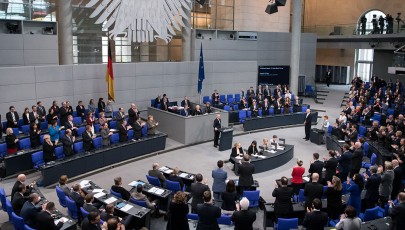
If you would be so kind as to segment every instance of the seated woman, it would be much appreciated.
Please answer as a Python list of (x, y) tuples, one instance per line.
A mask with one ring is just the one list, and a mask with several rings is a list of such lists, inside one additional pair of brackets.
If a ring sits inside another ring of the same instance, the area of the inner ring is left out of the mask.
[(256, 145), (257, 147), (257, 143), (256, 141), (252, 141), (252, 142), (248, 149), (248, 155), (253, 155), (257, 156), (259, 152), (258, 151)]
[(175, 182), (179, 182), (181, 189), (182, 192), (184, 185), (182, 178), (181, 180), (181, 177), (178, 176), (179, 170), (177, 166), (175, 169), (174, 167), (172, 174), (171, 173), (168, 179), (170, 181)]
[(37, 124), (33, 123), (30, 126), (30, 139), (31, 147), (33, 148), (39, 146), (40, 146), (40, 132), (42, 131), (37, 128)]
[(235, 143), (233, 148), (232, 149), (232, 150), (229, 161), (233, 164), (235, 164), (235, 163), (232, 159), (232, 157), (242, 157), (244, 153), (243, 154), (243, 150), (240, 143)]
[(62, 175), (59, 180), (59, 182), (58, 187), (64, 192), (66, 196), (70, 196), (69, 195), (71, 191), (69, 187), (67, 186), (68, 178), (66, 175)]
[(13, 133), (13, 129), (11, 128), (7, 128), (6, 132), (6, 136), (7, 152), (9, 154), (17, 152), (18, 145), (19, 143), (19, 139), (17, 139), (16, 134)]
[(247, 108), (247, 102), (245, 97), (242, 97), (242, 98), (239, 103), (239, 107), (238, 105), (239, 110), (242, 110)]
[(265, 138), (263, 140), (263, 145), (260, 147), (258, 147), (264, 150), (262, 151), (268, 151), (266, 150), (270, 151), (271, 150), (271, 146), (268, 142), (268, 140), (269, 139)]
[(234, 211), (236, 211), (237, 210), (236, 201), (240, 200), (238, 198), (238, 196), (236, 190), (235, 183), (233, 180), (229, 180), (226, 185), (226, 191), (222, 193), (222, 201), (221, 211), (222, 215), (232, 215)]
[(209, 113), (207, 114), (212, 113), (212, 110), (210, 102), (206, 102), (206, 107), (204, 113)]

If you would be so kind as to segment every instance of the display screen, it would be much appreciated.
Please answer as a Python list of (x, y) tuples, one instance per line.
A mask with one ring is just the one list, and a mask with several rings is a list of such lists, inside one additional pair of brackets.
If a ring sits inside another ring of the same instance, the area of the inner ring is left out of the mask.
[(259, 66), (258, 75), (258, 84), (267, 85), (279, 85), (277, 84), (285, 85), (283, 84), (289, 85), (290, 66)]

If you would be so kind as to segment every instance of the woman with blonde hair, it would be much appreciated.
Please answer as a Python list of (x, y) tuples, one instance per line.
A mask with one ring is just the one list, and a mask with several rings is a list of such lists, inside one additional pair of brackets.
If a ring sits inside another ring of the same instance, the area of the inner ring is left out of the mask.
[(147, 128), (147, 134), (150, 135), (155, 135), (156, 131), (156, 127), (160, 124), (159, 123), (153, 120), (153, 116), (152, 115), (148, 115)]
[(13, 129), (11, 128), (7, 128), (6, 132), (6, 136), (7, 152), (9, 154), (17, 152), (18, 144), (19, 140), (16, 135), (16, 134), (13, 133)]
[(263, 140), (263, 146), (262, 144), (261, 149), (263, 149), (263, 151), (267, 151), (266, 150), (270, 151), (271, 149), (271, 145), (268, 144), (268, 140), (269, 139), (265, 138)]
[(303, 166), (302, 168), (303, 162), (300, 158), (299, 160), (298, 158), (297, 163), (298, 166), (294, 166), (293, 169), (291, 176), (292, 176), (291, 185), (292, 189), (293, 187), (294, 194), (299, 194), (299, 190), (302, 189), (303, 181), (302, 176), (305, 172), (305, 168)]
[(43, 140), (44, 140), (43, 147), (43, 158), (45, 163), (56, 160), (55, 159), (55, 155), (54, 150), (56, 146), (56, 142), (55, 145), (52, 142), (49, 135), (44, 135)]
[(171, 181), (175, 182), (179, 182), (181, 189), (182, 190), (184, 186), (183, 180), (178, 176), (179, 170), (177, 166), (175, 169), (174, 167), (172, 174), (170, 174), (168, 180)]
[(327, 180), (328, 187), (325, 192), (325, 194), (327, 197), (327, 213), (330, 220), (338, 220), (340, 213), (341, 215), (342, 197), (342, 184), (340, 178), (333, 176), (332, 182), (328, 181)]
[[(240, 143), (235, 143), (233, 148), (232, 149), (232, 150), (229, 161), (233, 164), (235, 164), (235, 161), (231, 158), (234, 157), (243, 157), (243, 155), (244, 153)], [(234, 170), (235, 166), (234, 166), (232, 170)]]
[(105, 119), (105, 113), (103, 112), (98, 113), (100, 114), (100, 118), (98, 120), (101, 128), (102, 127), (103, 127), (105, 123), (109, 122), (108, 121), (106, 117)]

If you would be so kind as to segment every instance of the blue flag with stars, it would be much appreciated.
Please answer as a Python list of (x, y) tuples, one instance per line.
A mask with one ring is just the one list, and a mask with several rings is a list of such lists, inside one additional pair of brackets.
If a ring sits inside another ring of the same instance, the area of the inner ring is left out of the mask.
[(201, 42), (200, 59), (199, 67), (198, 84), (198, 93), (201, 93), (202, 85), (204, 78), (205, 80), (204, 64), (203, 57), (202, 44)]

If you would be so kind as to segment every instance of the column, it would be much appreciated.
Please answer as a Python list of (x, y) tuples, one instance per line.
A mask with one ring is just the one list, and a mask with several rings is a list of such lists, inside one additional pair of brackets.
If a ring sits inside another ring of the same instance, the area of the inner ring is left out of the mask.
[(292, 28), (291, 51), (291, 55), (290, 66), (291, 70), (290, 75), (290, 91), (296, 95), (298, 95), (298, 81), (299, 71), (300, 51), (301, 29), (301, 16), (302, 4), (302, 0), (295, 0), (293, 1), (292, 24)]
[(188, 10), (183, 7), (183, 9), (186, 15), (189, 19), (189, 21), (187, 20), (183, 17), (182, 20), (185, 25), (186, 26), (182, 28), (182, 61), (191, 61), (191, 4), (190, 4), (186, 2), (186, 4), (188, 4), (190, 8), (190, 10)]
[(69, 65), (73, 64), (73, 40), (72, 17), (72, 0), (64, 0), (59, 2), (58, 13), (58, 31), (59, 53), (59, 61), (60, 65)]

